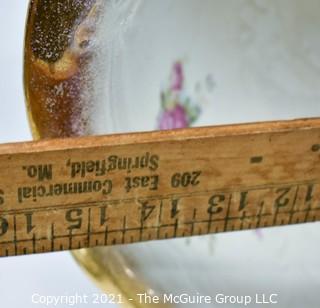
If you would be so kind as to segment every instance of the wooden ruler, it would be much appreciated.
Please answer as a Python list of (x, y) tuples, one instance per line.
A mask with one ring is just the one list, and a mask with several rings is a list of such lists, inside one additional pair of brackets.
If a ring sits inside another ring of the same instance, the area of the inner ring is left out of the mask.
[(320, 217), (320, 119), (306, 119), (302, 120), (197, 128), (179, 130), (51, 140), (0, 145), (0, 256), (7, 256), (74, 249), (102, 245), (110, 245), (204, 234), (317, 221)]

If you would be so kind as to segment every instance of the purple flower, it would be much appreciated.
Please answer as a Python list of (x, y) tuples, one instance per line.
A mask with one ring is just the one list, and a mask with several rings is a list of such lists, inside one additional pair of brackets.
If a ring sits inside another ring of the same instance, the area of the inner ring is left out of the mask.
[(184, 128), (189, 126), (188, 123), (188, 116), (187, 118), (186, 110), (181, 105), (177, 104), (173, 109), (164, 110), (161, 114), (159, 120), (159, 129), (163, 130), (170, 129)]
[(173, 66), (172, 70), (171, 79), (171, 83), (170, 87), (172, 91), (181, 91), (183, 87), (184, 78), (184, 74), (183, 69), (181, 62), (176, 62)]
[(256, 229), (255, 232), (256, 236), (260, 239), (263, 239), (263, 233), (262, 229)]

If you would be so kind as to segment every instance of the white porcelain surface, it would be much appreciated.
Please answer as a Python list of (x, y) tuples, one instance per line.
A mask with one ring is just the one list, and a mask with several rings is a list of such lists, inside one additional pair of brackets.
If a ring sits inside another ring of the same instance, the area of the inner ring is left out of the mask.
[[(92, 116), (91, 131), (96, 133), (149, 130), (157, 128), (163, 111), (173, 109), (188, 97), (201, 111), (193, 125), (203, 125), (320, 116), (320, 39), (318, 33), (320, 25), (320, 2), (295, 0), (271, 1), (237, 0), (220, 1), (216, 0), (180, 0), (170, 1), (143, 0), (139, 1), (112, 1), (106, 4), (105, 13), (98, 30), (97, 39), (93, 44), (97, 54), (91, 72), (97, 82), (93, 91), (94, 103), (87, 108)], [(110, 254), (118, 257), (119, 262), (123, 262), (124, 269), (130, 269), (128, 277), (142, 281), (157, 293), (183, 293), (209, 295), (220, 293), (228, 295), (253, 295), (257, 293), (278, 293), (279, 307), (317, 307), (319, 302), (317, 294), (320, 286), (320, 277), (318, 271), (320, 265), (318, 240), (320, 236), (319, 224), (268, 229), (258, 234), (251, 231), (188, 239), (182, 239), (98, 249), (101, 258)], [(177, 60), (183, 68), (183, 89), (177, 94), (172, 94), (179, 102), (170, 102), (163, 108), (160, 103), (160, 92), (169, 89), (176, 77), (171, 68)]]
[[(115, 6), (109, 14), (114, 16), (112, 20), (105, 19), (97, 44), (101, 44), (100, 57), (93, 65), (92, 72), (98, 73), (100, 89), (94, 89), (96, 99), (88, 108), (92, 121), (90, 131), (98, 133), (157, 129), (157, 119), (161, 113), (160, 91), (169, 87), (170, 72), (175, 61), (182, 60), (185, 79), (184, 95), (200, 106), (202, 111), (194, 125), (200, 125), (313, 116), (320, 116), (319, 92), (320, 75), (319, 66), (320, 40), (318, 34), (320, 19), (320, 2), (315, 0), (252, 1), (248, 0), (228, 1), (209, 0), (141, 1), (127, 1), (123, 11), (123, 34), (104, 39), (109, 23), (117, 23), (118, 4), (124, 6), (124, 1), (108, 1)], [(305, 225), (267, 229), (260, 236), (251, 231), (224, 234), (187, 240), (183, 239), (106, 248), (107, 252), (118, 256), (128, 275), (143, 281), (158, 292), (188, 293), (241, 295), (263, 293), (278, 293), (279, 307), (319, 307), (320, 272), (319, 223)], [(0, 277), (1, 295), (5, 307), (35, 307), (29, 300), (29, 295), (39, 290), (45, 294), (80, 291), (96, 291), (71, 264), (66, 254), (60, 254), (57, 258), (53, 255), (0, 260), (1, 273)], [(29, 138), (22, 111), (22, 90), (19, 86), (20, 70), (12, 70), (11, 61), (22, 69), (22, 62), (14, 63), (22, 44), (22, 28), (20, 45), (14, 45), (10, 40), (15, 36), (14, 23), (10, 23), (12, 38), (3, 27), (0, 35), (8, 41), (6, 56), (1, 63), (0, 99), (6, 103), (6, 113), (2, 115), (2, 142)], [(0, 6), (1, 25), (13, 20), (10, 14), (3, 14), (9, 7), (2, 2)], [(11, 113), (16, 114), (19, 119), (16, 124), (8, 120)], [(8, 77), (5, 71), (14, 72), (15, 76)], [(163, 33), (155, 38), (157, 31)], [(46, 278), (55, 282), (49, 284)], [(54, 275), (60, 271), (61, 276)]]

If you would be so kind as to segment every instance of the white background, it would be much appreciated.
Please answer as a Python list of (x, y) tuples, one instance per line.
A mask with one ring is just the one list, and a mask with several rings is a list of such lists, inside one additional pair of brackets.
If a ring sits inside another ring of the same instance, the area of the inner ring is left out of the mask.
[[(260, 281), (269, 280), (263, 285), (274, 286), (284, 285), (282, 291), (288, 298), (286, 305), (280, 307), (292, 307), (299, 302), (306, 304), (299, 306), (313, 308), (319, 303), (320, 278), (319, 245), (319, 224), (315, 225), (297, 226), (280, 233), (275, 229), (264, 231), (265, 236), (264, 245), (251, 247), (260, 247), (256, 253), (260, 258), (271, 259), (269, 263), (275, 266), (273, 272), (271, 267), (262, 268)], [(51, 295), (57, 296), (62, 295), (86, 294), (91, 295), (99, 291), (83, 272), (68, 253), (54, 253), (41, 255), (6, 258), (0, 259), (0, 307), (11, 308), (21, 307), (25, 308), (44, 307), (40, 305), (36, 305), (31, 302), (32, 294)], [(22, 81), (22, 57), (25, 19), (27, 8), (27, 0), (0, 0), (0, 7), (0, 108), (0, 143), (32, 139), (28, 125), (24, 103)], [(238, 234), (239, 241), (235, 247), (233, 239), (227, 235), (220, 236), (228, 264), (234, 262), (234, 252), (241, 254), (247, 233)], [(225, 277), (222, 281), (226, 286), (226, 290), (238, 289), (242, 282), (244, 288), (256, 287), (240, 281), (241, 276), (235, 270), (224, 273), (225, 269), (221, 267), (214, 275)], [(282, 280), (278, 279), (277, 269), (290, 273)], [(250, 270), (255, 271), (255, 260), (248, 260)], [(275, 237), (278, 248), (273, 250)], [(89, 304), (84, 307), (97, 307), (97, 305)], [(59, 305), (56, 307), (69, 307), (66, 305)], [(238, 267), (243, 271), (246, 267)], [(277, 251), (281, 252), (278, 257)], [(249, 277), (250, 273), (245, 278)]]
[[(100, 292), (76, 263), (68, 252), (59, 253), (7, 258), (0, 259), (0, 307), (13, 308), (45, 307), (41, 305), (32, 304), (32, 294), (37, 293), (43, 295), (63, 295), (86, 294), (90, 296), (94, 293)], [(0, 104), (0, 143), (27, 140), (31, 139), (30, 131), (28, 125), (24, 103), (22, 80), (22, 71), (24, 28), (25, 19), (28, 5), (26, 0), (11, 0), (0, 2)], [(80, 307), (96, 307), (101, 305), (87, 304)], [(59, 305), (56, 307), (68, 307), (65, 305)]]

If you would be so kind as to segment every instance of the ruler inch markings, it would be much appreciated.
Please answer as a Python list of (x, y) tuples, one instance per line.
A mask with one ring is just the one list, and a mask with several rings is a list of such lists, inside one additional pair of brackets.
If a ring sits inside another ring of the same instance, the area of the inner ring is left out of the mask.
[(47, 140), (0, 145), (0, 256), (46, 252), (144, 241), (241, 230), (315, 221), (320, 220), (320, 118), (207, 127), (156, 132), (136, 133)]

